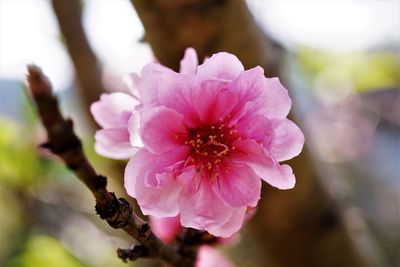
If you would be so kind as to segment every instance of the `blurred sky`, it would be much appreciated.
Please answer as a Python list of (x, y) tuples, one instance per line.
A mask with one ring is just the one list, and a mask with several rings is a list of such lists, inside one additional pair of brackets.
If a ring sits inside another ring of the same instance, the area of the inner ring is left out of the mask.
[[(277, 39), (290, 48), (300, 45), (305, 45), (315, 48), (345, 51), (363, 50), (379, 45), (389, 43), (400, 44), (400, 1), (396, 0), (313, 1), (290, 1), (248, 0), (249, 6), (253, 11), (258, 22)], [(52, 80), (56, 90), (67, 88), (71, 80), (73, 72), (70, 60), (60, 40), (57, 24), (48, 0), (0, 0), (0, 79), (24, 79), (25, 67), (26, 63), (34, 63), (40, 65)], [(88, 0), (84, 13), (84, 25), (91, 43), (105, 68), (119, 74), (140, 70), (142, 66), (153, 59), (149, 46), (138, 42), (143, 34), (143, 27), (128, 0)]]

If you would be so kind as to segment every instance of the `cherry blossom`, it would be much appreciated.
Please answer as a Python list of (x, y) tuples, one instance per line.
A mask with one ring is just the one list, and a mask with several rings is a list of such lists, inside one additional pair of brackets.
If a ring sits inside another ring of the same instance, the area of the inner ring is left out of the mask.
[[(180, 216), (180, 221), (183, 226), (207, 231), (215, 236), (228, 237), (238, 231), (243, 224), (246, 211), (255, 208), (260, 197), (261, 179), (277, 189), (292, 189), (295, 184), (295, 177), (289, 165), (280, 163), (296, 156), (301, 152), (304, 142), (304, 137), (300, 129), (287, 118), (291, 105), (291, 101), (287, 91), (277, 78), (266, 78), (261, 67), (245, 70), (238, 58), (231, 54), (223, 52), (215, 54), (198, 65), (196, 52), (192, 49), (188, 49), (181, 63), (181, 68), (179, 74), (157, 63), (152, 63), (144, 67), (139, 75), (134, 73), (130, 76), (133, 87), (139, 96), (140, 104), (127, 94), (123, 102), (129, 102), (128, 106), (107, 104), (106, 96), (92, 106), (92, 112), (102, 128), (96, 135), (96, 146), (99, 153), (109, 157), (122, 156), (130, 157), (125, 172), (125, 187), (129, 195), (136, 198), (144, 214), (162, 218)], [(109, 135), (100, 133), (105, 130)], [(110, 99), (116, 93), (108, 95)], [(111, 133), (117, 128), (117, 133)]]

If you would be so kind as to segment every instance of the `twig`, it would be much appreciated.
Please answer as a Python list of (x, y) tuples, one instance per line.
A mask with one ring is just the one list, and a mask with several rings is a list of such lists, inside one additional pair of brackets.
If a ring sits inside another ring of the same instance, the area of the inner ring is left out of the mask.
[(133, 261), (139, 258), (145, 257), (148, 255), (148, 251), (147, 250), (144, 246), (140, 245), (132, 245), (130, 248), (126, 249), (124, 249), (118, 248), (117, 253), (119, 258), (120, 258), (125, 262), (129, 261), (127, 260)]
[(160, 241), (152, 232), (148, 224), (139, 218), (132, 210), (131, 206), (125, 199), (116, 197), (114, 193), (108, 191), (106, 187), (107, 183), (107, 178), (101, 175), (98, 175), (87, 159), (82, 149), (82, 145), (80, 140), (73, 131), (73, 124), (71, 120), (63, 117), (59, 109), (57, 99), (52, 93), (50, 82), (48, 80), (37, 66), (31, 65), (28, 68), (27, 81), (35, 103), (36, 103), (40, 118), (47, 132), (48, 140), (43, 146), (48, 148), (56, 155), (60, 157), (71, 171), (87, 186), (94, 196), (96, 200), (96, 212), (114, 228), (120, 228), (133, 237), (145, 248), (147, 257), (159, 258), (174, 266), (181, 267), (186, 267), (193, 266), (194, 262), (192, 258), (186, 258), (181, 255), (175, 250)]

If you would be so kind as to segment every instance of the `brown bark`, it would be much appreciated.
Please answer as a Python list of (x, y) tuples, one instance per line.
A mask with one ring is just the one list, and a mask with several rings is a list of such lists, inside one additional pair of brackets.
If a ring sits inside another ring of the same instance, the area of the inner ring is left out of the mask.
[[(296, 188), (289, 191), (280, 191), (264, 183), (262, 197), (257, 214), (248, 227), (243, 243), (247, 244), (252, 243), (258, 252), (240, 266), (265, 266), (268, 260), (277, 266), (303, 267), (363, 266), (361, 256), (353, 244), (335, 204), (325, 191), (310, 158), (310, 154), (305, 149), (300, 156), (290, 161), (297, 178)], [(263, 66), (268, 76), (278, 76), (281, 50), (268, 39), (257, 26), (244, 1), (236, 0), (169, 0), (131, 0), (145, 28), (145, 37), (160, 62), (174, 69), (178, 68), (180, 60), (186, 47), (195, 47), (201, 59), (221, 50), (233, 53), (240, 58), (247, 69), (259, 65)]]

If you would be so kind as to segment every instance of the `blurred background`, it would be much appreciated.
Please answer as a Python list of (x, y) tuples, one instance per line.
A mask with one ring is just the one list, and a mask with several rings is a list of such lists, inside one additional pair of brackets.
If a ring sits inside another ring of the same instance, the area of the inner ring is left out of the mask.
[[(322, 198), (333, 205), (352, 244), (364, 263), (359, 265), (318, 262), (317, 256), (309, 262), (300, 260), (294, 265), (279, 257), (312, 258), (322, 243), (307, 244), (311, 251), (281, 256), (280, 242), (270, 242), (266, 247), (245, 237), (259, 231), (256, 221), (273, 221), (269, 217), (262, 219), (262, 206), (238, 245), (225, 252), (239, 266), (364, 266), (395, 267), (400, 265), (400, 0), (296, 1), (248, 0), (244, 6), (240, 0), (207, 1), (194, 7), (202, 10), (201, 16), (219, 17), (215, 24), (205, 22), (203, 31), (196, 31), (196, 36), (207, 38), (207, 32), (224, 25), (221, 30), (229, 31), (232, 20), (221, 15), (247, 16), (247, 26), (235, 27), (235, 38), (226, 38), (208, 51), (220, 50), (235, 51), (248, 68), (257, 65), (245, 60), (253, 44), (248, 44), (236, 49), (233, 43), (246, 42), (250, 29), (257, 28), (270, 45), (258, 53), (263, 54), (268, 49), (268, 58), (275, 58), (265, 66), (266, 76), (279, 75), (289, 89), (293, 102), (294, 115), (306, 133), (307, 152), (311, 155), (312, 167), (305, 167), (302, 162), (297, 162), (299, 189), (286, 197), (302, 203), (318, 202), (319, 194), (302, 190), (302, 168), (313, 168), (306, 174), (315, 173), (318, 191), (325, 192)], [(111, 161), (96, 155), (93, 149), (94, 124), (87, 115), (88, 106), (104, 91), (126, 90), (122, 75), (132, 72), (139, 72), (144, 65), (156, 59), (153, 50), (162, 64), (173, 59), (163, 59), (154, 26), (149, 21), (144, 1), (115, 0), (57, 1), (58, 5), (46, 0), (0, 0), (0, 267), (36, 267), (41, 266), (80, 267), (127, 266), (116, 255), (116, 247), (128, 247), (131, 242), (124, 234), (109, 227), (94, 214), (94, 201), (86, 188), (56, 159), (36, 146), (45, 140), (45, 135), (37, 119), (24, 86), (26, 64), (33, 63), (38, 64), (49, 77), (60, 100), (64, 113), (73, 118), (90, 159), (97, 170), (111, 177), (110, 188), (123, 196), (122, 179), (124, 162)], [(161, 44), (166, 51), (177, 49), (182, 56), (183, 46), (194, 46), (203, 58), (208, 53), (187, 32), (192, 24), (179, 23), (176, 40), (181, 36), (189, 36), (186, 41)], [(181, 0), (165, 1), (150, 0), (162, 10), (179, 15)], [(340, 240), (323, 248), (340, 258)], [(280, 228), (282, 242), (296, 242), (297, 235), (292, 235), (292, 240), (283, 238), (291, 232)], [(274, 190), (262, 193), (278, 206)], [(129, 266), (143, 266), (150, 263), (141, 260)], [(274, 234), (256, 238), (274, 240)], [(221, 11), (221, 6), (227, 4), (232, 11)], [(295, 216), (302, 218), (310, 215), (304, 212)], [(263, 265), (253, 260), (261, 256)], [(298, 251), (295, 245), (288, 245), (294, 252)], [(164, 27), (175, 27), (170, 22)], [(309, 180), (303, 179), (305, 188)], [(304, 192), (300, 197), (296, 192)]]

